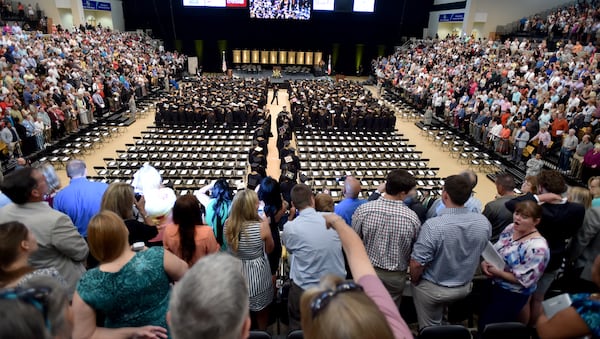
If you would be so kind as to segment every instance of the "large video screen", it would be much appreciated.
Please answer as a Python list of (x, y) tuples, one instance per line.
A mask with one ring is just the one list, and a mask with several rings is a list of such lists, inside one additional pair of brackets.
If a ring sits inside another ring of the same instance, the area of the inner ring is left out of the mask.
[(226, 8), (232, 8), (239, 7), (243, 8), (247, 7), (247, 0), (183, 0), (183, 6), (198, 7), (203, 7)]
[(335, 5), (335, 0), (313, 0), (313, 10), (318, 11), (334, 11)]
[(373, 13), (375, 8), (375, 0), (354, 0), (354, 4), (353, 9), (354, 12), (364, 12)]
[(260, 19), (281, 19), (302, 20), (306, 20), (310, 19), (311, 11), (310, 0), (250, 0), (249, 6), (250, 10), (250, 17)]

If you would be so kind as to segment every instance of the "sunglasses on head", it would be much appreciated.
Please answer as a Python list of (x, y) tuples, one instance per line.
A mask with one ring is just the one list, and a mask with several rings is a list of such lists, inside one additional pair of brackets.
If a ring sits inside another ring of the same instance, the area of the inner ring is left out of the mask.
[(40, 312), (43, 316), (46, 328), (50, 331), (51, 325), (48, 318), (48, 300), (52, 289), (48, 287), (25, 288), (15, 287), (17, 288), (0, 289), (0, 299), (11, 300), (19, 300), (32, 306)]

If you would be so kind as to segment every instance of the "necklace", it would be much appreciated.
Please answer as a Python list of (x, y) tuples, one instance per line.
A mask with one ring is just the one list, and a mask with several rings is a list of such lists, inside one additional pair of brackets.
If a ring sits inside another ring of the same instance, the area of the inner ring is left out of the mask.
[(537, 232), (539, 231), (535, 230), (522, 236), (516, 239), (515, 239), (511, 241), (516, 242), (528, 236)]

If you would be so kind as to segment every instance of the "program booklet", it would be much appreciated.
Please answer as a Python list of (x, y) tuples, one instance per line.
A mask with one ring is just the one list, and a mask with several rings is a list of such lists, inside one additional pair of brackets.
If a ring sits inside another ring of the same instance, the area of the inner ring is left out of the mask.
[(559, 295), (552, 298), (546, 300), (542, 302), (542, 307), (543, 305), (544, 312), (549, 319), (553, 317), (557, 313), (570, 306), (572, 302), (568, 293), (564, 293)]
[(482, 258), (483, 256), (484, 260), (491, 264), (495, 267), (503, 271), (506, 265), (504, 259), (495, 249), (492, 243), (488, 241), (487, 245), (482, 253)]

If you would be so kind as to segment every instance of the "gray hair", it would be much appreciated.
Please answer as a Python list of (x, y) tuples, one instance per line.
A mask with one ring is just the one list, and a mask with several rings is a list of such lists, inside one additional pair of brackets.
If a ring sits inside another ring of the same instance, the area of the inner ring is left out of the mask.
[(67, 339), (71, 337), (72, 329), (72, 325), (67, 318), (67, 313), (70, 302), (66, 289), (56, 279), (49, 276), (40, 275), (40, 276), (33, 277), (26, 281), (21, 287), (26, 288), (35, 288), (46, 287), (51, 289), (51, 291), (48, 295), (47, 300), (47, 318), (50, 325), (50, 331), (53, 338)]
[(46, 179), (47, 184), (48, 188), (48, 194), (52, 193), (59, 189), (61, 186), (60, 179), (57, 174), (54, 167), (49, 163), (45, 163), (38, 167), (38, 168), (42, 173)]
[(75, 178), (80, 177), (85, 175), (86, 165), (82, 160), (75, 159), (68, 162), (66, 168), (67, 176), (70, 178)]
[(173, 339), (188, 339), (203, 338), (222, 339), (239, 338), (242, 332), (242, 328), (248, 316), (249, 304), (248, 290), (242, 271), (241, 261), (228, 254), (218, 253), (201, 258), (175, 286), (172, 293), (169, 306), (171, 317), (170, 328)]

